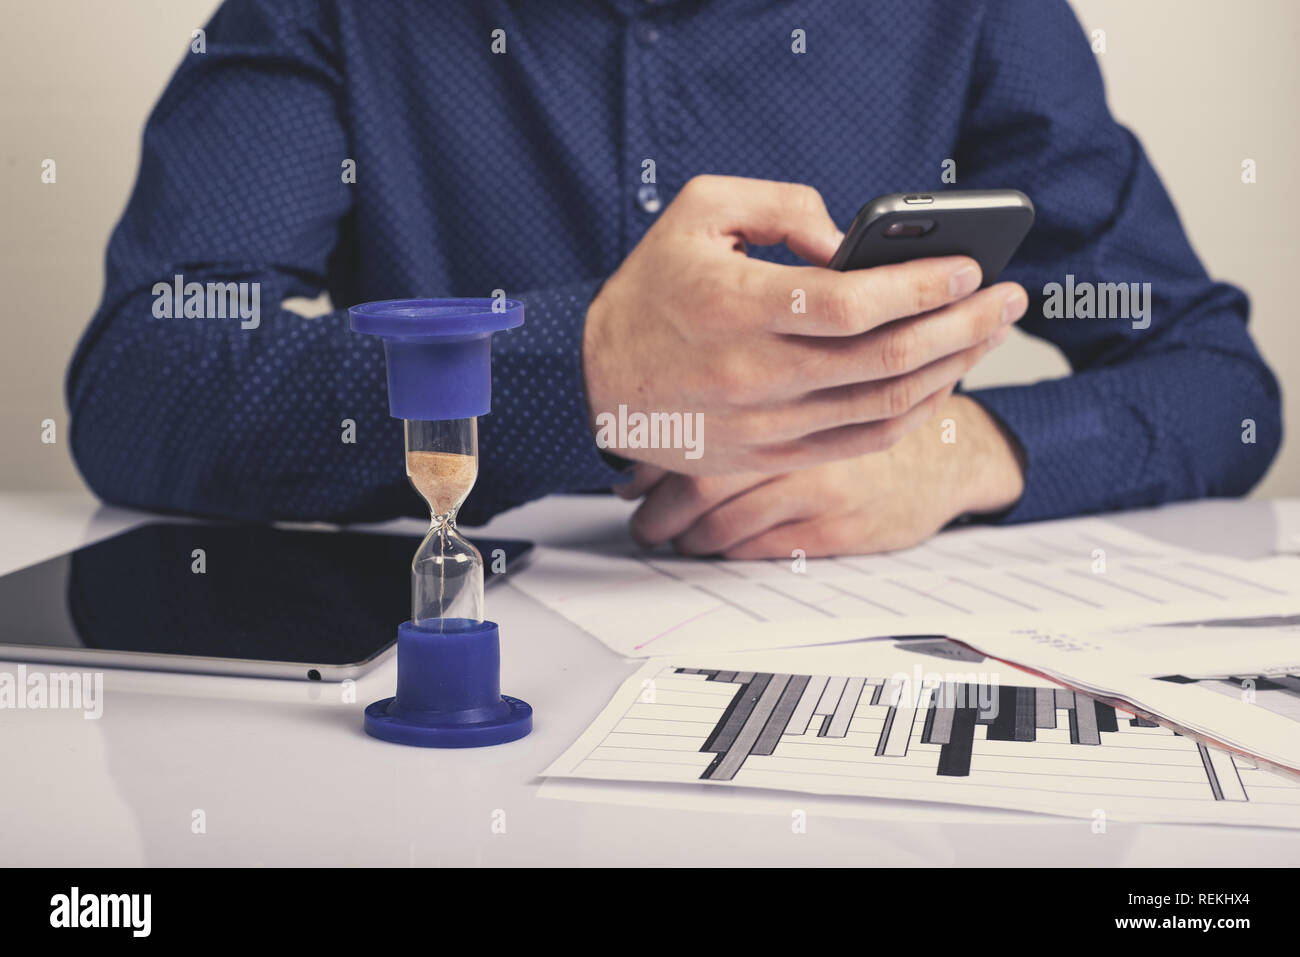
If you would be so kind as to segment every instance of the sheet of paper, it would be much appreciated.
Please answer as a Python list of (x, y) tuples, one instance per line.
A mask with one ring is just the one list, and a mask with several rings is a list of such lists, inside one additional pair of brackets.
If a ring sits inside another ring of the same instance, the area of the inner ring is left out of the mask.
[(626, 681), (584, 734), (544, 773), (548, 776), (620, 781), (697, 783), (700, 787), (755, 788), (863, 798), (877, 797), (992, 807), (1079, 817), (1103, 824), (1105, 819), (1300, 827), (1300, 783), (1012, 668), (953, 659), (933, 642), (885, 641), (771, 652), (652, 659)]
[(697, 812), (708, 811), (730, 815), (749, 814), (790, 818), (795, 810), (811, 818), (826, 817), (881, 821), (973, 825), (1008, 824), (1046, 826), (1075, 825), (1055, 816), (1018, 812), (1005, 809), (909, 800), (841, 798), (835, 796), (764, 789), (737, 788), (725, 789), (701, 788), (697, 782), (681, 783), (599, 780), (553, 777), (544, 780), (537, 790), (537, 797), (604, 805), (618, 805)]
[(1271, 502), (1276, 532), (1275, 551), (1284, 554), (1300, 554), (1300, 499), (1279, 499)]
[(1176, 726), (1278, 765), (1300, 771), (1300, 616), (1270, 616), (1253, 619), (1222, 619), (1193, 624), (1117, 628), (1100, 632), (1062, 628), (958, 631), (953, 636), (989, 655), (1029, 667), (1077, 688), (1125, 701)]
[(970, 528), (948, 532), (915, 549), (878, 556), (730, 562), (641, 553), (630, 547), (607, 551), (540, 549), (528, 573), (515, 580), (518, 588), (583, 628), (620, 654), (633, 657), (788, 647), (903, 634), (944, 634), (973, 625), (1043, 627), (1053, 620), (1098, 627), (1223, 614), (1227, 608), (1249, 607), (1260, 611), (1289, 608), (1300, 594), (1300, 558), (1275, 558), (1258, 564), (1172, 548), (1102, 520), (1088, 518), (1005, 528)]

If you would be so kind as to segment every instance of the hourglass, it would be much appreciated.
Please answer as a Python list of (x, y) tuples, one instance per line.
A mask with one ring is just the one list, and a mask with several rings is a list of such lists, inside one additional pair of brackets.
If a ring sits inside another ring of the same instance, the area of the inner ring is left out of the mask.
[(390, 414), (404, 420), (407, 477), (430, 509), (430, 527), (411, 565), (412, 617), (398, 628), (398, 674), (396, 695), (373, 703), (365, 709), (365, 730), (373, 736), (398, 743), (431, 747), (469, 747), (501, 743), (525, 736), (532, 728), (532, 710), (528, 703), (500, 694), (498, 625), (483, 618), (483, 564), (481, 554), (456, 529), (456, 514), (475, 483), (478, 468), (477, 417), (490, 411), (491, 335), (523, 323), (523, 303), (494, 299), (386, 300), (350, 308), (351, 329), (384, 339)]

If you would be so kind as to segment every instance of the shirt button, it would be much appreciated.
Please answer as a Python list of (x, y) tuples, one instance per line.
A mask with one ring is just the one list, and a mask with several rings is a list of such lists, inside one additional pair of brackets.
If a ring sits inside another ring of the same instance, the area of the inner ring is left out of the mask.
[(655, 185), (647, 184), (640, 187), (637, 194), (637, 204), (645, 213), (656, 214), (662, 209), (662, 201)]
[(635, 25), (634, 34), (636, 39), (639, 44), (644, 47), (649, 47), (655, 45), (660, 38), (660, 30), (651, 24), (644, 22), (640, 22)]

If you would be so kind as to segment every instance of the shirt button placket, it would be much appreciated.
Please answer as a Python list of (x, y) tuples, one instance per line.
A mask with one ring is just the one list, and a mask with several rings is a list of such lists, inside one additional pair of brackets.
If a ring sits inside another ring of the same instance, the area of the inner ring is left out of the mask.
[[(641, 183), (637, 185), (633, 199), (636, 208), (643, 217), (655, 217), (663, 209), (664, 201), (656, 183)], [(628, 115), (628, 121), (636, 130), (629, 129), (628, 144), (641, 142), (641, 147), (633, 147), (637, 155), (630, 157), (633, 169), (640, 171), (645, 157), (654, 157), (653, 146), (643, 138), (647, 128), (646, 117), (634, 118)], [(659, 45), (663, 37), (662, 29), (647, 20), (638, 20), (632, 24), (631, 35), (636, 47), (643, 51), (651, 51)], [(640, 62), (635, 71), (637, 82), (643, 88), (647, 81), (647, 71), (653, 71), (662, 66), (653, 62), (655, 58), (636, 57)], [(636, 217), (640, 220), (631, 222), (628, 240), (634, 245), (649, 225), (648, 219)], [(629, 103), (644, 103), (640, 95), (629, 96)], [(654, 0), (642, 0), (645, 7), (654, 7), (658, 5)]]

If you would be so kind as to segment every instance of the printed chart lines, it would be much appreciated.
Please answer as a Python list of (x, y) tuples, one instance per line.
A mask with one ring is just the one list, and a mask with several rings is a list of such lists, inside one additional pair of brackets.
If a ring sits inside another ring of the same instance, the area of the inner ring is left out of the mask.
[[(1140, 565), (1131, 559), (1140, 553), (1116, 547), (1104, 572), (1095, 571), (1085, 551), (1075, 552), (1072, 561), (1062, 561), (1059, 547), (1048, 552), (1045, 541), (1042, 563), (1034, 565), (1028, 552), (987, 543), (986, 550), (1020, 564), (999, 567), (988, 559), (937, 548), (926, 554), (944, 561), (932, 564), (894, 556), (825, 559), (809, 566), (805, 574), (792, 574), (784, 561), (721, 564), (660, 557), (625, 559), (646, 564), (662, 577), (728, 607), (754, 622), (782, 622), (813, 617), (840, 618), (931, 615), (966, 617), (994, 613), (1013, 614), (1067, 608), (1105, 612), (1123, 608), (1173, 605), (1193, 594), (1212, 601), (1228, 601), (1246, 594), (1282, 593), (1272, 587), (1174, 558)], [(1224, 582), (1236, 582), (1236, 589), (1223, 589)], [(631, 582), (644, 582), (643, 576), (633, 576)]]
[(950, 532), (907, 551), (872, 555), (725, 562), (618, 549), (599, 554), (573, 549), (548, 549), (539, 554), (533, 573), (517, 582), (519, 588), (622, 653), (640, 657), (826, 644), (899, 633), (953, 633), (971, 626), (1006, 628), (1040, 627), (1044, 615), (1082, 616), (1102, 627), (1111, 622), (1160, 622), (1176, 612), (1190, 620), (1218, 619), (1241, 602), (1252, 603), (1253, 615), (1277, 614), (1287, 596), (1300, 596), (1293, 569), (1284, 562), (1249, 562), (1168, 547), (1101, 520), (1077, 519), (1027, 531), (1020, 529), (972, 529)]
[[(918, 642), (866, 642), (859, 647), (652, 659), (631, 675), (584, 733), (545, 771), (546, 776), (670, 786), (653, 800), (686, 798), (688, 789), (730, 789), (983, 807), (1096, 820), (1098, 812), (1115, 821), (1207, 822), (1300, 829), (1300, 783), (1245, 756), (1210, 746), (1035, 676), (980, 671), (980, 661), (948, 660), (940, 671), (935, 657), (915, 652)], [(1274, 706), (1300, 700), (1300, 675), (1255, 676), (1257, 695)], [(1212, 689), (1241, 694), (1223, 678), (1201, 679)], [(727, 808), (727, 798), (709, 798), (711, 807)], [(879, 813), (864, 802), (862, 814)]]
[(664, 666), (655, 695), (634, 701), (587, 760), (631, 768), (639, 764), (681, 769), (682, 778), (722, 783), (746, 783), (751, 775), (764, 786), (789, 778), (870, 778), (889, 781), (944, 779), (977, 787), (1026, 791), (1074, 790), (1104, 797), (1130, 787), (1164, 799), (1246, 803), (1253, 799), (1234, 755), (1202, 746), (1142, 718), (1121, 716), (1113, 707), (1067, 689), (994, 684), (986, 681), (779, 673)]
[(1195, 679), (1177, 675), (1159, 676), (1157, 680), (1183, 684), (1192, 684), (1220, 695), (1246, 701), (1278, 715), (1300, 723), (1300, 675), (1290, 674), (1270, 674), (1266, 675), (1245, 675)]

